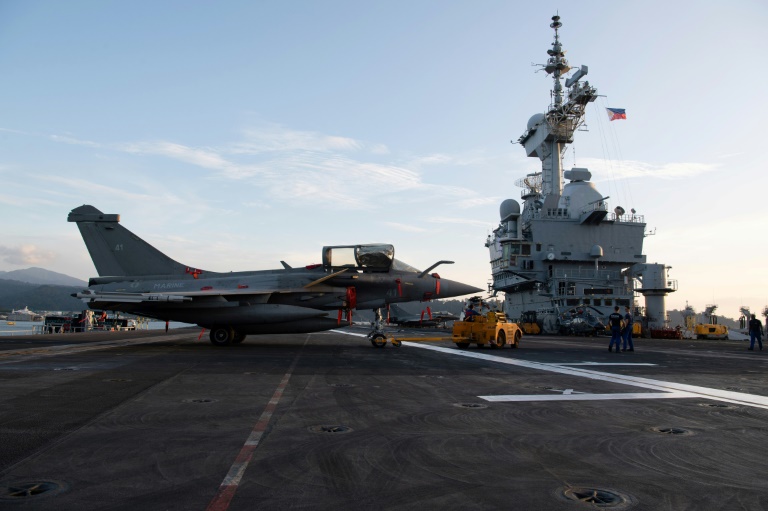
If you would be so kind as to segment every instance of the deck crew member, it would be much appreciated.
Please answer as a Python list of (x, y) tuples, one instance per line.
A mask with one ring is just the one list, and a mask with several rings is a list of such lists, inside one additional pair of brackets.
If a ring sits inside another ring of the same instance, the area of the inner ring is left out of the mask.
[(614, 312), (608, 316), (609, 324), (611, 328), (612, 336), (609, 345), (608, 350), (610, 353), (615, 342), (616, 348), (616, 352), (620, 354), (621, 342), (621, 335), (622, 317), (619, 311), (619, 306), (614, 306)]
[(623, 340), (623, 346), (622, 351), (634, 351), (632, 335), (633, 322), (633, 318), (630, 306), (625, 307), (626, 312), (624, 316), (624, 328), (622, 332)]
[(749, 350), (754, 350), (755, 339), (757, 339), (759, 346), (760, 351), (763, 349), (762, 342), (762, 338), (763, 330), (762, 323), (757, 319), (755, 314), (752, 314), (749, 323), (750, 345)]
[(464, 318), (465, 321), (474, 321), (474, 317), (477, 316), (481, 316), (478, 312), (474, 310), (474, 305), (472, 304), (471, 303), (465, 311)]

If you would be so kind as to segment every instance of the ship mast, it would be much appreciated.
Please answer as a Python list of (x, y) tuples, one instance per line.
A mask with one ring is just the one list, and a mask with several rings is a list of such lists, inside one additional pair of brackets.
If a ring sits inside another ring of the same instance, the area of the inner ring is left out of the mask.
[(564, 88), (561, 80), (571, 69), (560, 41), (558, 29), (562, 26), (559, 15), (554, 15), (550, 26), (554, 31), (554, 41), (551, 48), (547, 51), (549, 58), (546, 64), (542, 66), (546, 73), (553, 76), (552, 103), (546, 113), (534, 115), (529, 121), (528, 128), (518, 141), (526, 150), (528, 157), (538, 157), (542, 163), (542, 193), (548, 206), (556, 208), (563, 189), (562, 181), (563, 177), (562, 159), (568, 144), (572, 143), (574, 132), (583, 124), (586, 105), (596, 99), (598, 91), (587, 82), (579, 83), (580, 79), (588, 73), (588, 67), (583, 65), (574, 75), (566, 80), (567, 99), (564, 103)]

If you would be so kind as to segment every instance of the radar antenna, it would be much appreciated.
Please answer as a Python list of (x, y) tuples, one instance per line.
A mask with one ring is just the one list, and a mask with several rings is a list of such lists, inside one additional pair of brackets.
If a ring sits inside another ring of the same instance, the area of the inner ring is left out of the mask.
[(552, 102), (545, 113), (532, 117), (526, 131), (517, 141), (525, 147), (528, 157), (538, 157), (542, 163), (543, 174), (541, 194), (545, 196), (560, 196), (562, 192), (562, 158), (568, 144), (573, 142), (574, 132), (583, 124), (587, 105), (597, 99), (597, 90), (586, 82), (579, 81), (589, 72), (587, 66), (583, 66), (570, 78), (566, 82), (564, 87), (562, 81), (571, 70), (571, 66), (565, 56), (566, 52), (559, 37), (559, 30), (562, 26), (559, 15), (554, 15), (550, 26), (554, 31), (554, 41), (547, 51), (548, 57), (546, 64), (542, 64), (543, 70), (554, 79), (551, 94)]
[(537, 194), (541, 192), (542, 188), (542, 173), (540, 172), (528, 174), (525, 178), (518, 179), (513, 183), (517, 186), (521, 188), (527, 188), (529, 192)]

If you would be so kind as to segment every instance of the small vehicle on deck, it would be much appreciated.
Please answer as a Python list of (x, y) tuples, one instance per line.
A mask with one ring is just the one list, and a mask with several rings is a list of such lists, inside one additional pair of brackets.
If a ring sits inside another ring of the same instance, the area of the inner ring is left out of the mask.
[(508, 344), (513, 348), (517, 348), (523, 335), (522, 329), (515, 323), (508, 321), (505, 313), (493, 311), (489, 311), (484, 315), (474, 316), (461, 321), (454, 322), (452, 339), (458, 348), (467, 349), (471, 343), (475, 343), (480, 347), (487, 344), (492, 348), (501, 348)]
[(539, 325), (536, 311), (526, 311), (522, 313), (522, 316), (518, 324), (522, 329), (525, 334), (534, 335), (540, 335), (542, 332), (541, 326)]
[[(501, 348), (507, 345), (513, 348), (517, 348), (523, 335), (523, 330), (518, 324), (508, 320), (505, 313), (494, 310), (490, 310), (484, 314), (478, 314), (470, 316), (466, 316), (461, 320), (454, 321), (451, 337), (443, 336), (429, 337), (425, 336), (401, 337), (389, 337), (380, 329), (375, 329), (367, 336), (373, 346), (381, 348), (385, 346), (387, 341), (391, 342), (394, 347), (399, 347), (403, 341), (416, 342), (433, 342), (451, 340), (461, 349), (466, 349), (474, 342), (479, 348), (487, 344), (492, 348)], [(477, 297), (473, 297), (467, 303), (479, 308), (490, 308)]]

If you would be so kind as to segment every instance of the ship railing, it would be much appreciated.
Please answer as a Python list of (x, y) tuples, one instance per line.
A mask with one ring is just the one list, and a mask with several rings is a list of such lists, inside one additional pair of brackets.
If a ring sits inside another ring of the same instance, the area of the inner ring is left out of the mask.
[(621, 277), (621, 272), (612, 270), (598, 270), (597, 272), (592, 268), (583, 268), (575, 269), (571, 268), (567, 269), (559, 268), (554, 270), (554, 277), (561, 279), (586, 280), (600, 279), (604, 281), (620, 279)]
[(614, 213), (609, 213), (609, 220), (616, 221), (623, 223), (644, 223), (644, 215), (631, 214), (617, 215)]
[[(524, 226), (528, 225), (530, 221), (544, 218), (551, 220), (572, 220), (566, 208), (553, 208), (549, 210), (538, 209), (529, 211), (524, 215), (523, 220)], [(630, 214), (617, 215), (614, 213), (608, 213), (607, 218), (610, 221), (624, 223), (630, 223), (645, 224), (644, 215)], [(606, 211), (605, 204), (596, 204), (591, 208), (585, 208), (581, 214), (588, 214), (594, 211)]]
[(606, 203), (602, 200), (598, 200), (588, 205), (588, 206), (581, 210), (582, 215), (591, 213), (595, 211), (607, 211)]

